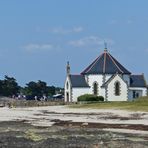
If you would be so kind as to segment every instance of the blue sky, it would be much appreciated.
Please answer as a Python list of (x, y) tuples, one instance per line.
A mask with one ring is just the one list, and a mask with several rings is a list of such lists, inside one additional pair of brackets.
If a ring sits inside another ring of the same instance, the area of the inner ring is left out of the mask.
[(1, 0), (0, 5), (0, 79), (3, 79), (4, 75), (15, 77), (19, 84), (23, 86), (30, 81), (42, 80), (48, 83), (48, 85), (54, 85), (63, 87), (66, 75), (65, 70), (66, 62), (70, 60), (71, 69), (71, 73), (80, 73), (98, 56), (103, 52), (105, 40), (107, 43), (109, 52), (122, 64), (130, 71), (134, 74), (139, 74), (144, 73), (147, 80), (148, 80), (148, 69), (147, 67), (148, 61), (148, 1), (146, 0), (88, 0), (26, 0), (22, 1), (18, 0)]

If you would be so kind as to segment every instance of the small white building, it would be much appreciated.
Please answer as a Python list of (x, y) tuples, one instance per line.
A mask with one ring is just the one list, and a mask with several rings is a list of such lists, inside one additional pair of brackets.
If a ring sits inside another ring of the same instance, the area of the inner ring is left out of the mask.
[(131, 100), (138, 97), (147, 95), (147, 85), (144, 76), (144, 74), (138, 75), (133, 75), (124, 67), (105, 49), (103, 53), (92, 62), (81, 74), (77, 75), (70, 74), (70, 66), (68, 61), (67, 68), (67, 75), (65, 83), (65, 102), (76, 102), (78, 97), (81, 95), (86, 94), (93, 94), (99, 96), (103, 96), (105, 99), (105, 101), (124, 101)]

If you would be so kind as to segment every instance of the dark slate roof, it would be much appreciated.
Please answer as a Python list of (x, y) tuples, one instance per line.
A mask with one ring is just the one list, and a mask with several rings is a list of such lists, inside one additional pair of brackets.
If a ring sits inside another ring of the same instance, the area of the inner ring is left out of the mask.
[(130, 78), (130, 87), (147, 87), (146, 81), (145, 80), (144, 75), (131, 75)]
[(72, 87), (88, 87), (90, 86), (86, 83), (85, 78), (83, 75), (70, 75), (70, 79), (71, 81)]
[(115, 73), (124, 74), (131, 74), (128, 70), (121, 65), (118, 61), (105, 50), (104, 53), (103, 53), (95, 60), (80, 74), (117, 74)]

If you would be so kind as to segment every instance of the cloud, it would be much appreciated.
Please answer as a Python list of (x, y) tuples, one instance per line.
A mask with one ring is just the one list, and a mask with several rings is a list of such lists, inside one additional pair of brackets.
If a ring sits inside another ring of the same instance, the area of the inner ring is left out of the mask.
[(121, 21), (117, 20), (111, 20), (109, 23), (109, 24), (114, 25), (122, 24), (123, 25), (129, 25), (133, 23), (133, 20), (131, 19), (127, 19), (129, 20), (119, 20)]
[(79, 33), (83, 31), (84, 29), (85, 28), (78, 26), (80, 27), (74, 27), (70, 29), (66, 29), (62, 27), (58, 27), (54, 28), (48, 30), (48, 32), (56, 34), (66, 34), (75, 33)]
[(115, 42), (111, 39), (102, 39), (96, 36), (88, 36), (90, 37), (85, 37), (78, 40), (74, 40), (69, 42), (68, 44), (74, 46), (79, 47), (91, 45), (99, 45), (97, 46), (101, 45), (104, 45), (104, 41), (105, 42), (110, 45), (113, 45), (114, 43)]
[(36, 44), (30, 43), (32, 44), (29, 44), (23, 47), (24, 50), (30, 52), (38, 52), (45, 51), (49, 51), (55, 48), (54, 47), (52, 44)]

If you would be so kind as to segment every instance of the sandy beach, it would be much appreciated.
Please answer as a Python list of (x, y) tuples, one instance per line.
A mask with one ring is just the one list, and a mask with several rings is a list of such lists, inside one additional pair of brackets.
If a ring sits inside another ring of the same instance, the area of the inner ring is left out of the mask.
[[(122, 110), (108, 109), (86, 109), (70, 108), (67, 106), (51, 106), (47, 107), (42, 107), (22, 108), (11, 108), (3, 107), (5, 108), (0, 108), (0, 122), (5, 121), (23, 121), (26, 123), (30, 123), (31, 125), (44, 127), (49, 127), (53, 125), (58, 121), (69, 121), (72, 123), (94, 123), (115, 124), (136, 125), (143, 125), (148, 126), (148, 113), (146, 112), (135, 112)], [(118, 131), (122, 132), (131, 132), (130, 129), (126, 128), (126, 125), (124, 130), (124, 128), (123, 128)], [(135, 129), (134, 133), (142, 133), (138, 130), (140, 129)], [(148, 130), (144, 130), (143, 133), (148, 134)]]
[(44, 107), (37, 107), (15, 108), (10, 108), (6, 107), (0, 108), (0, 147), (13, 148), (41, 148), (39, 147), (45, 148), (49, 147), (54, 148), (66, 148), (64, 147), (72, 148), (76, 147), (91, 148), (109, 148), (107, 147), (116, 148), (120, 147), (137, 148), (147, 148), (148, 142), (148, 112), (136, 112), (123, 110), (109, 109), (86, 109), (71, 108), (68, 106), (48, 106)]

